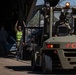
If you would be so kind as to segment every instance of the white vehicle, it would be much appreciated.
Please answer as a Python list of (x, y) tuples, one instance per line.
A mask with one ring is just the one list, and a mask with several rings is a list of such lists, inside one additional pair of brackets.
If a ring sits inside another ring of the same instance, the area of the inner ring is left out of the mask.
[(12, 52), (13, 50), (15, 52), (17, 50), (16, 45), (16, 41), (11, 35), (8, 39), (7, 43), (7, 47), (8, 51)]
[[(31, 63), (32, 67), (34, 70), (38, 67), (41, 67), (44, 73), (51, 73), (53, 69), (60, 68), (68, 70), (71, 69), (76, 69), (76, 16), (75, 18), (76, 13), (73, 14), (74, 10), (76, 10), (76, 9), (72, 8), (70, 8), (68, 9), (67, 7), (67, 10), (71, 9), (73, 11), (69, 14), (73, 15), (71, 16), (72, 18), (71, 22), (74, 29), (73, 31), (74, 31), (72, 35), (71, 34), (67, 34), (66, 36), (61, 35), (63, 36), (52, 36), (52, 27), (54, 26), (52, 26), (55, 21), (53, 21), (54, 16), (52, 16), (56, 13), (54, 13), (55, 11), (60, 12), (62, 12), (63, 9), (65, 10), (64, 12), (65, 14), (66, 8), (56, 8), (54, 10), (54, 7), (49, 7), (50, 11), (50, 14), (47, 16), (49, 16), (48, 20), (49, 18), (49, 23), (50, 25), (47, 24), (47, 19), (45, 20), (46, 22), (44, 22), (44, 28), (43, 32), (42, 37), (39, 38), (43, 39), (41, 41), (41, 45), (33, 46), (32, 54), (32, 58)], [(67, 32), (61, 30), (60, 34), (64, 34), (62, 33), (66, 34)], [(46, 13), (45, 17), (47, 15)], [(54, 0), (50, 0), (52, 1)], [(45, 11), (47, 11), (46, 9)], [(65, 29), (64, 27), (63, 29)]]

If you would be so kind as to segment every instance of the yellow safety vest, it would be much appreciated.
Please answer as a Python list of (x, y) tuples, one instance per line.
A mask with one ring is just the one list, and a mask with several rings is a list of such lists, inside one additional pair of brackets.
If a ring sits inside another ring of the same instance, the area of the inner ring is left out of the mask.
[(20, 41), (22, 37), (22, 31), (17, 31), (16, 36), (17, 41)]

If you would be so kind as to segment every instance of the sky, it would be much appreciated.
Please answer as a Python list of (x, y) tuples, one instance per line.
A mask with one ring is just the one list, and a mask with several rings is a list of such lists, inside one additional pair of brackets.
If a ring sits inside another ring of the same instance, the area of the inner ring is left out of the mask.
[[(70, 2), (71, 7), (72, 6), (76, 6), (76, 0), (66, 0), (59, 5), (64, 6), (66, 2)], [(44, 3), (44, 0), (37, 0), (37, 5), (40, 5)]]
[(76, 0), (66, 0), (60, 4), (63, 5), (61, 6), (65, 5), (66, 2), (70, 2), (70, 6), (76, 6)]
[(35, 5), (40, 5), (44, 3), (44, 0), (37, 0), (37, 4)]

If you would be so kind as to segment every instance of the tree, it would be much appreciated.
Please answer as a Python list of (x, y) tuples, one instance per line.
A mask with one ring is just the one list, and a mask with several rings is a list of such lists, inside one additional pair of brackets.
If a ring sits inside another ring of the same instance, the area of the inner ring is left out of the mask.
[(28, 25), (31, 26), (38, 26), (39, 24), (39, 12), (37, 12), (33, 18), (29, 21)]

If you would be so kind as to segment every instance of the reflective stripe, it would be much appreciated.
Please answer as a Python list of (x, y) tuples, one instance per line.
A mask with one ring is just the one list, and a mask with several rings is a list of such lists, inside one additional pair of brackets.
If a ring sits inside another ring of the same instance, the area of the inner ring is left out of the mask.
[(17, 41), (21, 41), (20, 40), (22, 37), (22, 31), (17, 31), (16, 37)]

